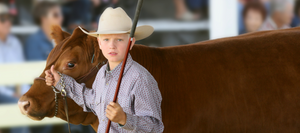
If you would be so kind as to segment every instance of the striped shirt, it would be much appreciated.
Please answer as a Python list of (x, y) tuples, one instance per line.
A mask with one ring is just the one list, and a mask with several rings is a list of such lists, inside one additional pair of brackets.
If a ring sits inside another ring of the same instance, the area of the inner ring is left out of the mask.
[[(164, 126), (162, 122), (161, 105), (162, 98), (157, 83), (151, 74), (142, 66), (133, 60), (129, 54), (124, 71), (122, 82), (120, 88), (117, 102), (119, 103), (123, 110), (126, 114), (126, 124), (123, 126), (121, 126), (117, 123), (112, 122), (110, 130), (111, 133), (118, 132), (153, 132), (158, 133), (163, 132)], [(106, 107), (113, 99), (118, 80), (119, 74), (121, 70), (122, 63), (120, 63), (115, 69), (111, 71), (107, 71), (108, 64), (103, 66), (99, 71), (93, 84), (92, 89), (87, 88), (84, 83), (79, 84), (72, 78), (66, 75), (62, 75), (66, 86), (67, 95), (72, 99), (87, 112), (92, 112), (97, 116), (99, 120), (98, 133), (102, 133), (105, 132), (108, 120), (105, 114)], [(62, 89), (60, 85), (61, 82), (60, 79), (56, 86), (58, 90)]]

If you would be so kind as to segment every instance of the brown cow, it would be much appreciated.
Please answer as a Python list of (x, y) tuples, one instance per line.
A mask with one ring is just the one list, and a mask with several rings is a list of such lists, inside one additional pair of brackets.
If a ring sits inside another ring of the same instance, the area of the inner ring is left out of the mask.
[[(284, 30), (257, 32), (234, 37), (207, 41), (189, 45), (159, 48), (155, 48), (139, 45), (134, 46), (131, 52), (133, 59), (145, 67), (154, 77), (157, 81), (163, 98), (162, 105), (163, 120), (166, 133), (183, 132), (257, 132), (300, 132), (300, 100), (300, 42), (298, 37), (300, 36), (300, 28), (295, 28)], [(91, 49), (85, 49), (96, 47), (97, 43), (95, 38), (89, 37), (78, 29), (76, 29), (71, 37), (62, 37), (62, 31), (58, 30), (54, 32), (57, 45), (48, 57), (46, 70), (52, 64), (56, 64), (56, 69), (75, 78), (86, 73), (91, 66), (90, 60), (93, 53), (98, 51)], [(52, 89), (46, 86), (44, 81), (36, 79), (32, 87), (20, 100), (20, 102), (29, 102), (20, 110), (27, 110), (27, 115), (34, 119), (40, 119), (53, 116), (55, 105)], [(71, 113), (71, 122), (76, 124), (80, 123), (87, 124), (93, 124), (95, 129), (98, 122), (93, 114), (89, 113), (83, 113), (81, 108), (69, 99), (69, 109)], [(66, 62), (70, 57), (74, 58), (79, 63), (74, 70), (62, 71), (65, 64), (59, 62)], [(60, 100), (59, 117), (65, 120), (62, 102)], [(104, 60), (101, 53), (96, 62), (100, 62)], [(92, 81), (86, 84), (90, 87)], [(43, 73), (40, 77), (44, 77)]]
[[(92, 67), (97, 65), (98, 63), (106, 61), (105, 57), (100, 57), (101, 53), (97, 44), (97, 40), (90, 37), (88, 38), (82, 34), (78, 34), (79, 29), (75, 30), (72, 36), (68, 33), (62, 31), (60, 27), (53, 27), (53, 31), (52, 36), (54, 38), (57, 45), (55, 47), (50, 53), (48, 57), (46, 66), (45, 70), (49, 69), (51, 65), (55, 64), (58, 70), (75, 78), (83, 75), (89, 72)], [(53, 117), (55, 113), (55, 108), (56, 104), (54, 100), (54, 93), (51, 87), (45, 85), (45, 81), (39, 79), (35, 79), (34, 83), (28, 92), (22, 96), (19, 100), (19, 106), (22, 113), (26, 115), (30, 118), (34, 120), (41, 120), (45, 117)], [(91, 112), (87, 113), (72, 100), (68, 98), (68, 102), (70, 121), (73, 124), (80, 124), (87, 125), (91, 124), (96, 132), (99, 124), (97, 117)], [(62, 98), (60, 94), (58, 94), (58, 102), (59, 107), (57, 115), (60, 119), (66, 120), (66, 116), (64, 110), (63, 102)], [(91, 87), (94, 80), (95, 76), (85, 82), (87, 87)], [(74, 63), (77, 66), (72, 69), (68, 67), (68, 62)], [(95, 54), (95, 59), (92, 65), (91, 61), (93, 54)], [(45, 77), (45, 73), (41, 73), (40, 77)], [(101, 63), (100, 67), (103, 65)]]

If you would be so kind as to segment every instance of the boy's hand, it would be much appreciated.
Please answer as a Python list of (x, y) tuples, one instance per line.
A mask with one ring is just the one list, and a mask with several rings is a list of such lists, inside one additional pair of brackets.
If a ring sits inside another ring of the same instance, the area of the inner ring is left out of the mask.
[(118, 123), (122, 125), (125, 125), (126, 123), (126, 115), (122, 108), (118, 103), (110, 102), (108, 106), (107, 104), (106, 115), (106, 117), (112, 121), (116, 123)]
[(60, 77), (56, 70), (54, 70), (54, 65), (52, 65), (50, 70), (46, 70), (45, 72), (46, 76), (45, 77), (46, 81), (45, 79), (46, 85), (51, 86), (55, 86), (60, 78)]

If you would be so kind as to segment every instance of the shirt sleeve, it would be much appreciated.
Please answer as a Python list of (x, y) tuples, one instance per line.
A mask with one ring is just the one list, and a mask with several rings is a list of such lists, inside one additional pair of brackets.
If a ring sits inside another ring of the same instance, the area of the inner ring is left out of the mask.
[[(84, 83), (78, 84), (72, 77), (62, 74), (62, 77), (60, 78), (63, 78), (65, 86), (65, 89), (67, 93), (67, 96), (74, 100), (77, 104), (83, 108), (83, 111), (87, 112), (91, 112), (92, 107), (90, 106), (94, 99), (95, 92), (94, 89), (87, 88)], [(60, 91), (62, 90), (62, 86), (61, 85), (62, 83), (60, 79), (59, 80), (55, 87)], [(94, 85), (96, 81), (95, 79), (95, 81), (92, 88), (95, 88)]]
[(24, 62), (25, 60), (24, 56), (23, 49), (21, 42), (16, 38), (15, 39), (15, 54), (17, 57), (17, 61), (20, 62)]
[(138, 132), (152, 132), (159, 133), (163, 132), (164, 128), (164, 126), (162, 122), (161, 105), (162, 97), (157, 84), (155, 80), (152, 76), (150, 77), (144, 76), (140, 76), (136, 83), (135, 87), (133, 89), (132, 94), (134, 106), (135, 114), (130, 114), (126, 113), (126, 124), (122, 126), (121, 127), (127, 130), (132, 130)]
[(38, 42), (34, 39), (33, 40), (31, 36), (26, 42), (25, 45), (25, 53), (26, 59), (31, 61), (36, 60), (44, 60), (43, 57), (43, 55), (42, 50), (40, 50)]

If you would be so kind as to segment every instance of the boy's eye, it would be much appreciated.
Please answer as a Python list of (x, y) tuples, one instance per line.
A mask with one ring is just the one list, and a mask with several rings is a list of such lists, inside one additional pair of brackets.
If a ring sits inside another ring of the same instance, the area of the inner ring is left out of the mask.
[(109, 39), (105, 39), (102, 41), (109, 41)]
[(123, 41), (123, 39), (118, 39), (118, 41)]

